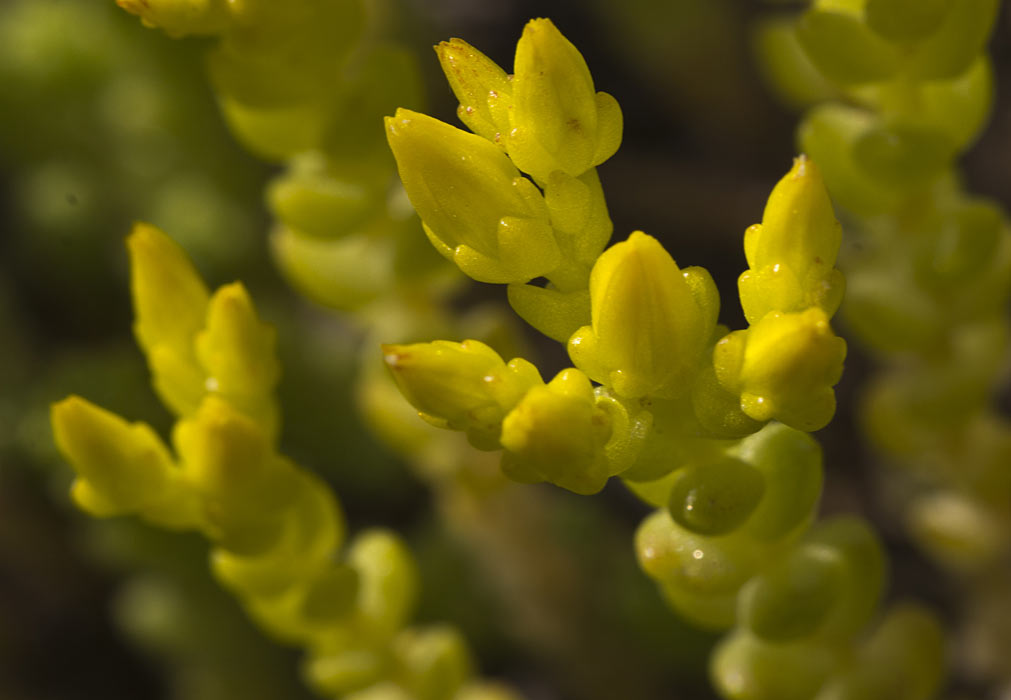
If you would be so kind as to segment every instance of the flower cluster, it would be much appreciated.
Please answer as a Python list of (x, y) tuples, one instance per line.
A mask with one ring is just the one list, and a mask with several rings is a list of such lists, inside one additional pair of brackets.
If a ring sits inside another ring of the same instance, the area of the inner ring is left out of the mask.
[[(864, 688), (883, 693), (901, 680), (902, 698), (926, 698), (938, 684), (941, 634), (931, 615), (913, 606), (895, 608), (867, 640), (860, 637), (874, 617), (884, 588), (885, 556), (874, 534), (860, 519), (836, 518), (811, 526), (821, 489), (821, 450), (804, 431), (818, 430), (831, 420), (847, 345), (830, 330), (829, 319), (841, 303), (844, 281), (835, 264), (842, 234), (817, 167), (802, 155), (773, 191), (761, 223), (748, 229), (744, 242), (749, 268), (738, 281), (749, 328), (729, 333), (717, 323), (720, 301), (712, 278), (702, 268), (681, 268), (655, 238), (639, 231), (603, 251), (606, 211), (593, 167), (611, 153), (617, 107), (595, 90), (577, 50), (546, 20), (533, 20), (520, 38), (512, 77), (460, 39), (439, 46), (440, 59), (460, 103), (459, 116), (474, 134), (402, 109), (387, 120), (388, 136), (405, 188), (437, 250), (478, 281), (508, 284), (512, 307), (536, 329), (565, 344), (573, 365), (546, 383), (526, 359), (504, 360), (482, 343), (441, 341), (384, 347), (386, 360), (404, 395), (427, 422), (462, 432), (479, 448), (502, 450), (501, 470), (517, 482), (547, 481), (579, 493), (595, 493), (615, 474), (645, 501), (660, 508), (641, 525), (635, 541), (640, 562), (674, 608), (700, 625), (731, 630), (713, 657), (712, 674), (717, 688), (730, 698), (858, 697)], [(574, 205), (559, 206), (562, 188), (583, 180), (582, 228), (571, 222)], [(526, 102), (536, 88), (539, 109)]]
[[(948, 169), (953, 156), (974, 136), (988, 105), (987, 63), (979, 55), (998, 2), (908, 2), (901, 0), (818, 0), (797, 22), (770, 28), (765, 48), (810, 60), (790, 89), (807, 95), (828, 85), (850, 101), (814, 107), (801, 128), (802, 154), (772, 191), (761, 220), (743, 234), (747, 266), (737, 283), (747, 327), (735, 331), (719, 324), (721, 299), (707, 270), (678, 264), (658, 240), (640, 230), (609, 246), (613, 228), (597, 169), (619, 148), (623, 121), (618, 102), (597, 89), (581, 54), (547, 18), (530, 21), (519, 40), (511, 74), (459, 38), (435, 47), (467, 131), (404, 107), (385, 119), (385, 138), (425, 234), (408, 237), (413, 222), (399, 191), (388, 191), (393, 170), (375, 114), (412, 101), (417, 85), (411, 60), (400, 50), (375, 41), (362, 3), (350, 1), (117, 0), (123, 8), (172, 36), (216, 36), (207, 66), (231, 130), (251, 151), (288, 167), (268, 188), (276, 261), (305, 296), (356, 313), (372, 356), (359, 374), (359, 401), (379, 432), (416, 462), (442, 494), (492, 489), (475, 477), (472, 448), (496, 456), (503, 482), (548, 482), (578, 494), (597, 494), (614, 476), (654, 510), (635, 533), (636, 558), (672, 608), (697, 625), (726, 632), (709, 664), (714, 685), (725, 697), (743, 700), (834, 700), (873, 697), (927, 700), (941, 683), (943, 639), (935, 618), (914, 604), (900, 603), (877, 617), (887, 581), (887, 558), (872, 528), (856, 517), (817, 518), (823, 477), (821, 448), (811, 434), (832, 421), (847, 345), (830, 326), (849, 284), (852, 325), (872, 345), (915, 360), (877, 387), (868, 406), (880, 440), (895, 452), (949, 466), (982, 436), (956, 500), (931, 491), (912, 506), (913, 519), (937, 549), (979, 554), (972, 563), (993, 561), (1006, 508), (1007, 426), (983, 407), (1007, 340), (999, 309), (1010, 291), (1008, 229), (993, 205), (964, 195)], [(80, 508), (98, 517), (133, 515), (161, 528), (198, 531), (210, 541), (212, 573), (275, 638), (306, 650), (305, 677), (320, 694), (357, 700), (509, 700), (513, 691), (477, 680), (462, 636), (448, 626), (407, 627), (417, 588), (413, 559), (395, 534), (365, 531), (347, 543), (340, 505), (325, 482), (281, 455), (274, 331), (260, 321), (241, 283), (209, 291), (179, 247), (154, 227), (138, 224), (129, 240), (136, 334), (160, 399), (176, 418), (169, 447), (149, 425), (129, 422), (76, 396), (53, 405), (56, 444), (77, 472), (71, 495)], [(546, 381), (536, 366), (454, 318), (444, 299), (457, 270), (479, 282), (504, 285), (515, 314), (564, 347), (572, 364)], [(843, 235), (829, 196), (888, 236), (866, 247), (867, 265), (844, 277), (836, 265)], [(896, 242), (909, 244), (899, 274), (885, 265)], [(405, 342), (438, 336), (470, 339)]]
[(346, 527), (340, 506), (328, 484), (277, 452), (279, 421), (273, 390), (279, 375), (272, 330), (258, 319), (247, 291), (239, 283), (223, 286), (211, 295), (180, 247), (150, 225), (138, 224), (129, 238), (136, 336), (151, 368), (155, 389), (176, 417), (171, 450), (147, 424), (129, 422), (74, 395), (52, 406), (52, 422), (57, 445), (78, 475), (71, 492), (78, 506), (97, 517), (135, 515), (161, 528), (200, 531), (212, 544), (210, 563), (215, 577), (236, 595), (252, 618), (279, 641), (304, 648), (308, 654), (304, 667), (307, 681), (323, 695), (354, 697), (407, 697), (437, 700), (458, 697), (493, 700), (511, 697), (505, 689), (473, 682), (470, 655), (458, 631), (446, 626), (406, 627), (417, 593), (413, 559), (396, 534), (379, 529), (362, 532), (345, 545)]

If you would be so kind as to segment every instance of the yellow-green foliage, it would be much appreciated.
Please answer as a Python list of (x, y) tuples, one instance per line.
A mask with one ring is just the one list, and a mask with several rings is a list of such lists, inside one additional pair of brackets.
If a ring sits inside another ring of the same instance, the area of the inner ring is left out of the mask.
[[(930, 487), (910, 505), (910, 518), (928, 545), (988, 563), (1000, 555), (1007, 529), (1007, 426), (985, 403), (1007, 341), (1002, 311), (1011, 287), (1011, 243), (999, 211), (962, 191), (950, 164), (977, 132), (989, 103), (989, 71), (981, 53), (998, 1), (817, 0), (794, 24), (771, 24), (759, 43), (789, 97), (845, 96), (811, 108), (800, 129), (801, 154), (771, 192), (760, 222), (743, 233), (746, 268), (737, 281), (746, 329), (719, 326), (721, 299), (708, 270), (679, 264), (655, 237), (638, 230), (609, 246), (613, 227), (596, 168), (616, 153), (624, 122), (616, 99), (597, 89), (581, 54), (547, 18), (529, 21), (519, 40), (511, 75), (460, 38), (435, 47), (468, 132), (414, 110), (418, 82), (409, 55), (376, 39), (368, 12), (351, 0), (117, 0), (123, 8), (172, 36), (214, 36), (207, 69), (232, 132), (255, 154), (287, 167), (267, 188), (277, 264), (304, 295), (352, 313), (367, 339), (357, 398), (375, 427), (442, 494), (473, 490), (479, 459), (461, 440), (426, 432), (411, 413), (497, 457), (503, 479), (524, 484), (547, 482), (584, 496), (600, 492), (614, 476), (653, 510), (635, 532), (635, 557), (671, 607), (696, 625), (725, 633), (711, 656), (710, 674), (717, 692), (735, 700), (927, 700), (943, 679), (944, 639), (934, 615), (910, 602), (880, 610), (887, 583), (887, 555), (872, 528), (858, 517), (817, 518), (823, 479), (821, 446), (810, 434), (831, 422), (848, 346), (830, 325), (849, 285), (848, 319), (859, 337), (906, 362), (873, 389), (867, 411), (876, 439), (905, 460), (931, 459)], [(339, 502), (324, 481), (280, 454), (281, 416), (274, 393), (280, 377), (273, 330), (260, 319), (240, 282), (210, 291), (178, 245), (153, 226), (138, 223), (128, 241), (136, 334), (157, 394), (176, 419), (169, 446), (148, 424), (131, 423), (74, 395), (52, 406), (55, 443), (77, 473), (71, 494), (79, 507), (97, 517), (133, 515), (162, 528), (199, 531), (211, 544), (210, 569), (260, 626), (280, 641), (305, 650), (305, 679), (322, 696), (369, 700), (509, 700), (514, 691), (478, 681), (462, 635), (450, 626), (409, 627), (418, 585), (413, 558), (397, 536), (383, 529), (362, 531), (348, 543)], [(503, 284), (515, 314), (565, 349), (572, 364), (547, 381), (531, 360), (501, 355), (451, 312), (445, 300), (457, 270), (479, 282)], [(848, 262), (832, 201), (855, 214), (868, 245)], [(394, 165), (424, 231), (416, 230), (399, 190), (389, 191)], [(980, 437), (967, 477), (946, 476)], [(455, 270), (427, 252), (424, 237)]]
[(162, 528), (199, 530), (213, 545), (209, 560), (216, 578), (239, 598), (251, 617), (278, 640), (306, 649), (306, 680), (325, 695), (364, 692), (435, 700), (466, 692), (473, 698), (500, 697), (505, 691), (470, 683), (471, 663), (459, 633), (448, 627), (406, 628), (413, 607), (416, 587), (413, 559), (397, 536), (381, 529), (362, 532), (345, 546), (345, 523), (339, 504), (327, 484), (277, 452), (279, 421), (273, 390), (280, 371), (274, 355), (274, 331), (258, 320), (249, 296), (239, 283), (223, 286), (211, 295), (178, 245), (150, 225), (138, 224), (129, 238), (136, 335), (151, 367), (154, 385), (177, 420), (172, 435), (173, 451), (144, 423), (133, 424), (76, 396), (53, 405), (52, 420), (57, 446), (77, 472), (72, 494), (79, 507), (96, 516), (136, 515)]
[[(598, 492), (610, 476), (629, 470), (655, 479), (682, 465), (670, 454), (655, 455), (650, 443), (675, 436), (712, 442), (750, 434), (774, 417), (798, 429), (815, 430), (829, 422), (836, 406), (832, 388), (841, 375), (846, 344), (832, 333), (827, 321), (842, 297), (842, 276), (833, 266), (841, 235), (816, 167), (802, 156), (774, 191), (762, 224), (749, 229), (745, 243), (752, 269), (742, 275), (741, 287), (752, 328), (729, 334), (716, 326), (719, 297), (710, 275), (702, 268), (681, 269), (655, 239), (639, 231), (601, 253), (588, 269), (578, 269), (578, 257), (545, 255), (544, 249), (558, 250), (560, 239), (579, 249), (599, 249), (599, 245), (555, 233), (555, 218), (546, 209), (536, 227), (515, 226), (511, 198), (520, 191), (539, 193), (490, 139), (472, 135), (430, 118), (401, 111), (387, 122), (389, 137), (406, 188), (436, 246), (465, 272), (480, 280), (510, 283), (510, 290), (534, 290), (547, 301), (551, 294), (562, 300), (551, 312), (552, 332), (568, 331), (567, 348), (574, 364), (527, 400), (522, 396), (544, 382), (521, 357), (509, 362), (510, 374), (504, 377), (505, 362), (484, 345), (473, 342), (386, 347), (386, 359), (405, 395), (431, 423), (466, 431), (474, 445), (485, 449), (504, 448), (503, 469), (518, 481), (548, 480), (581, 493)], [(451, 250), (435, 232), (456, 226), (473, 236), (498, 227), (499, 239), (473, 240), (487, 255), (462, 242)], [(580, 76), (574, 67), (549, 65), (554, 83), (570, 85)], [(545, 428), (516, 433), (535, 410)], [(536, 36), (548, 35), (561, 46), (571, 46), (549, 23)], [(552, 281), (559, 276), (572, 286), (579, 273), (584, 287), (562, 290)], [(518, 229), (532, 240), (514, 244), (501, 236)], [(578, 294), (589, 301), (589, 309), (561, 306)], [(562, 446), (549, 436), (553, 434), (584, 435)], [(556, 455), (557, 466), (546, 470), (540, 453)], [(483, 157), (498, 166), (475, 170), (473, 163)], [(514, 271), (499, 277), (488, 272), (494, 264)], [(538, 274), (550, 280), (545, 288), (528, 284)], [(557, 169), (548, 175), (547, 196), (551, 193), (550, 179), (567, 175)], [(454, 150), (453, 141), (484, 146)], [(475, 49), (461, 52), (477, 62)], [(566, 120), (549, 111), (545, 119)], [(587, 378), (601, 385), (591, 392)], [(532, 40), (527, 32), (517, 48)], [(551, 103), (567, 104), (559, 95)]]
[[(989, 393), (1006, 366), (1007, 302), (1011, 294), (1011, 231), (998, 205), (969, 193), (961, 186), (955, 160), (979, 133), (992, 102), (990, 65), (983, 49), (997, 15), (997, 0), (910, 3), (897, 0), (865, 0), (858, 2), (817, 2), (800, 16), (766, 28), (766, 57), (795, 50), (824, 87), (804, 116), (798, 134), (801, 146), (821, 163), (831, 195), (850, 214), (854, 248), (844, 259), (850, 286), (845, 316), (855, 335), (889, 366), (871, 385), (863, 411), (868, 434), (889, 457), (912, 468), (919, 483), (902, 500), (911, 532), (938, 560), (957, 569), (986, 570), (1007, 554), (1011, 496), (1007, 465), (1011, 425), (991, 405)], [(802, 80), (799, 70), (783, 68), (781, 82)]]
[(1011, 580), (1007, 559), (1011, 518), (1011, 423), (992, 403), (993, 388), (1006, 373), (1008, 338), (1007, 303), (1011, 293), (1011, 229), (998, 204), (973, 195), (963, 187), (955, 160), (978, 136), (992, 104), (993, 76), (984, 47), (999, 12), (998, 0), (907, 2), (900, 0), (853, 0), (846, 2), (817, 1), (801, 15), (771, 22), (763, 28), (763, 55), (777, 84), (807, 107), (797, 135), (802, 148), (821, 163), (830, 193), (846, 214), (848, 234), (855, 243), (841, 261), (850, 285), (844, 316), (855, 337), (877, 356), (884, 368), (869, 385), (861, 412), (865, 431), (888, 461), (908, 469), (897, 494), (900, 513), (912, 536), (936, 561), (966, 578), (971, 619), (962, 622), (987, 656), (978, 673), (1007, 678), (1006, 645), (1007, 607), (993, 591)]
[[(517, 482), (548, 481), (578, 493), (598, 492), (611, 475), (621, 475), (648, 503), (665, 507), (643, 522), (635, 540), (640, 563), (679, 612), (704, 626), (733, 630), (713, 656), (713, 682), (729, 698), (859, 697), (890, 692), (893, 674), (907, 680), (893, 697), (929, 698), (938, 684), (942, 641), (935, 621), (921, 609), (897, 610), (869, 641), (858, 641), (876, 612), (884, 585), (884, 555), (873, 533), (860, 520), (841, 518), (811, 525), (820, 491), (821, 463), (819, 447), (799, 430), (818, 430), (832, 419), (846, 345), (828, 326), (843, 294), (843, 276), (834, 267), (842, 235), (816, 165), (802, 155), (772, 193), (761, 223), (748, 229), (743, 243), (750, 268), (740, 278), (741, 299), (750, 327), (730, 334), (716, 323), (720, 304), (715, 285), (705, 269), (680, 267), (654, 238), (639, 231), (587, 261), (586, 252), (601, 250), (598, 227), (570, 227), (566, 214), (542, 203), (535, 182), (549, 203), (557, 185), (581, 177), (612, 150), (595, 145), (594, 94), (583, 63), (550, 21), (534, 20), (520, 39), (511, 83), (488, 59), (458, 39), (440, 49), (444, 69), (461, 103), (459, 114), (476, 136), (405, 109), (387, 120), (388, 137), (405, 187), (435, 247), (478, 281), (508, 283), (514, 310), (546, 334), (566, 344), (573, 365), (546, 384), (522, 357), (506, 362), (474, 340), (385, 347), (386, 360), (403, 392), (428, 422), (466, 432), (476, 447), (502, 450), (501, 470)], [(525, 103), (533, 52), (545, 57), (536, 70), (540, 109)], [(588, 209), (605, 211), (601, 191), (594, 186)], [(598, 115), (618, 111), (598, 95)], [(918, 635), (923, 644), (912, 653), (902, 651)], [(545, 287), (529, 285), (534, 277), (546, 277)], [(530, 312), (540, 301), (549, 312)]]

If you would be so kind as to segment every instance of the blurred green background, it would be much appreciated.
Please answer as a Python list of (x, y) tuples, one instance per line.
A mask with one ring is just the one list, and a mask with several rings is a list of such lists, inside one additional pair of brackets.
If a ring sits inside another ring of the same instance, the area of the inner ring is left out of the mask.
[[(421, 561), (424, 592), (419, 619), (452, 621), (464, 628), (486, 672), (514, 683), (531, 698), (710, 698), (704, 664), (713, 636), (687, 627), (662, 605), (653, 586), (635, 569), (631, 533), (647, 510), (615, 483), (593, 500), (534, 486), (552, 506), (544, 535), (565, 555), (569, 578), (544, 584), (562, 588), (569, 603), (556, 611), (562, 641), (538, 639), (509, 624), (512, 602), (493, 592), (466, 547), (441, 526), (427, 489), (364, 429), (350, 395), (359, 338), (351, 324), (301, 299), (285, 285), (269, 260), (262, 189), (272, 170), (243, 152), (223, 126), (203, 71), (204, 40), (173, 41), (144, 27), (109, 0), (6, 0), (0, 4), (0, 621), (0, 699), (303, 698), (295, 655), (263, 638), (205, 572), (206, 548), (195, 538), (158, 533), (131, 522), (95, 522), (71, 509), (66, 493), (71, 475), (51, 445), (47, 406), (69, 393), (79, 393), (134, 420), (147, 420), (164, 432), (171, 422), (150, 391), (142, 358), (132, 342), (124, 236), (135, 219), (156, 223), (181, 243), (213, 286), (241, 278), (248, 285), (264, 318), (278, 327), (284, 375), (281, 390), (285, 419), (283, 450), (335, 484), (354, 530), (381, 523), (405, 534)], [(419, 53), (433, 115), (454, 123), (455, 106), (430, 47), (450, 35), (464, 38), (506, 67), (525, 20), (548, 15), (586, 57), (598, 88), (616, 96), (626, 116), (623, 149), (600, 170), (618, 239), (639, 228), (661, 238), (679, 263), (709, 267), (725, 300), (721, 321), (739, 327), (744, 321), (735, 301), (736, 276), (745, 266), (740, 236), (759, 219), (769, 190), (791, 164), (795, 115), (765, 88), (751, 42), (756, 21), (800, 4), (735, 0), (518, 1), (406, 0), (391, 11), (396, 36)], [(960, 594), (908, 545), (874, 485), (874, 462), (855, 435), (853, 399), (868, 363), (853, 347), (834, 424), (820, 434), (829, 473), (823, 510), (861, 512), (879, 527), (893, 556), (892, 595), (924, 598), (947, 615)], [(992, 41), (999, 95), (991, 124), (965, 163), (969, 187), (1009, 206), (1011, 190), (1006, 154), (1011, 153), (1011, 25), (1006, 8)], [(566, 363), (561, 348), (532, 337), (546, 376)], [(473, 298), (503, 300), (500, 287), (474, 285)], [(953, 689), (975, 694), (971, 679), (955, 675)]]

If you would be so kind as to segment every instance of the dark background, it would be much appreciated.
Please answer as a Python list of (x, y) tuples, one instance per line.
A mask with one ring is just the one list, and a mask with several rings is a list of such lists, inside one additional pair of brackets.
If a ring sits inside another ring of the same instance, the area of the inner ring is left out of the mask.
[[(69, 471), (56, 456), (48, 434), (47, 405), (73, 391), (165, 430), (170, 421), (148, 392), (142, 359), (133, 348), (122, 238), (134, 219), (151, 219), (180, 236), (214, 286), (240, 276), (253, 291), (264, 316), (279, 326), (284, 363), (285, 449), (334, 481), (354, 528), (383, 523), (405, 533), (423, 561), (422, 619), (451, 619), (466, 629), (485, 671), (515, 683), (533, 698), (634, 697), (706, 698), (705, 657), (713, 636), (688, 629), (662, 606), (651, 584), (632, 572), (631, 533), (647, 510), (616, 484), (591, 501), (553, 491), (556, 536), (575, 556), (588, 589), (616, 579), (627, 593), (615, 606), (611, 644), (586, 644), (596, 655), (609, 648), (615, 657), (548, 658), (502, 629), (501, 605), (484, 592), (476, 567), (439, 531), (428, 492), (381, 446), (366, 439), (347, 397), (356, 337), (331, 317), (296, 298), (274, 272), (263, 238), (269, 222), (259, 193), (271, 170), (243, 153), (220, 123), (200, 62), (204, 41), (172, 42), (102, 0), (0, 2), (0, 307), (0, 698), (15, 700), (301, 697), (294, 652), (280, 651), (251, 629), (230, 600), (203, 573), (204, 546), (194, 538), (161, 535), (127, 523), (96, 525), (71, 509), (65, 497)], [(525, 21), (547, 15), (585, 55), (597, 87), (617, 97), (626, 119), (623, 146), (600, 170), (618, 241), (637, 229), (661, 238), (679, 264), (708, 267), (725, 299), (721, 321), (735, 328), (744, 324), (735, 300), (736, 277), (745, 266), (740, 236), (759, 219), (770, 189), (792, 164), (796, 114), (777, 103), (763, 83), (751, 45), (755, 22), (775, 12), (794, 11), (798, 3), (722, 0), (546, 2), (443, 0), (411, 0), (393, 16), (401, 39), (419, 51), (433, 115), (454, 123), (455, 103), (440, 74), (431, 45), (452, 35), (464, 38), (507, 68)], [(821, 434), (828, 471), (823, 511), (862, 513), (878, 526), (892, 555), (892, 597), (918, 597), (953, 618), (960, 593), (910, 546), (874, 487), (875, 464), (854, 429), (857, 389), (872, 368), (852, 343), (835, 422)], [(1011, 152), (1011, 24), (1005, 7), (991, 43), (998, 85), (993, 118), (964, 163), (969, 189), (1011, 204), (1007, 157)], [(102, 86), (131, 73), (173, 97), (155, 104), (158, 128), (130, 125), (138, 105), (116, 106)], [(545, 376), (566, 362), (560, 347), (539, 343)], [(76, 3), (100, 18), (93, 26), (71, 21)], [(475, 299), (502, 299), (502, 289), (479, 284)], [(152, 167), (137, 169), (130, 153), (139, 147)], [(956, 674), (953, 686), (974, 693), (983, 691)], [(342, 461), (359, 466), (352, 474), (328, 466)], [(598, 678), (587, 669), (604, 665), (614, 671)], [(320, 382), (333, 390), (322, 398), (313, 390)]]

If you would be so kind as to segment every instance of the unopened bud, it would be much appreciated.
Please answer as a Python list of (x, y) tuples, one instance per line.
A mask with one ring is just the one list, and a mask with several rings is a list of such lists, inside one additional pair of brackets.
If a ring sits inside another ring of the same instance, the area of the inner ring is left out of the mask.
[(772, 312), (746, 331), (738, 331), (727, 336), (717, 344), (714, 354), (714, 362), (719, 380), (729, 390), (740, 394), (742, 411), (755, 420), (766, 421), (774, 418), (798, 430), (813, 431), (822, 428), (831, 420), (835, 410), (834, 386), (840, 379), (846, 352), (846, 342), (833, 333), (825, 312), (815, 307), (804, 312), (787, 314)]
[(529, 389), (543, 382), (534, 366), (519, 357), (507, 363), (488, 346), (476, 340), (467, 340), (461, 343), (438, 341), (408, 345), (383, 345), (385, 360), (405, 398), (417, 409), (422, 418), (440, 427), (465, 431), (473, 444), (484, 449), (496, 449), (503, 419)]
[(741, 302), (749, 322), (755, 324), (769, 311), (794, 312), (818, 305), (831, 317), (841, 302), (844, 284), (842, 276), (834, 267), (841, 240), (841, 226), (835, 217), (831, 202), (819, 171), (814, 162), (802, 155), (795, 160), (793, 168), (774, 188), (768, 200), (761, 224), (754, 225), (747, 230), (744, 241), (745, 253), (750, 269), (741, 275), (739, 282)]
[(574, 364), (596, 381), (611, 387), (620, 395), (628, 398), (652, 395), (664, 398), (674, 397), (687, 389), (691, 378), (714, 331), (719, 304), (718, 293), (708, 273), (700, 268), (681, 270), (656, 239), (637, 231), (626, 241), (613, 246), (602, 254), (593, 269), (590, 280), (591, 324), (578, 330), (569, 342), (569, 352)]
[(548, 19), (535, 19), (528, 23), (517, 46), (514, 68), (512, 128), (506, 141), (509, 155), (519, 168), (544, 183), (554, 170), (561, 170), (576, 178), (609, 158), (619, 148), (622, 132), (622, 114), (617, 102), (608, 94), (595, 92), (591, 75), (581, 54)]
[(610, 475), (604, 448), (611, 436), (611, 420), (609, 414), (596, 405), (593, 389), (585, 374), (574, 368), (562, 371), (549, 384), (532, 388), (506, 417), (502, 425), (501, 444), (507, 452), (503, 457), (503, 467), (507, 475), (517, 477), (520, 481), (545, 480), (581, 494), (595, 493), (602, 488)]
[(457, 264), (464, 273), (479, 281), (495, 283), (521, 283), (549, 273), (562, 263), (561, 255), (551, 227), (545, 200), (532, 182), (524, 178), (505, 155), (489, 141), (419, 113), (398, 109), (395, 116), (386, 118), (387, 134), (407, 194), (422, 220), (430, 240), (440, 253)]

